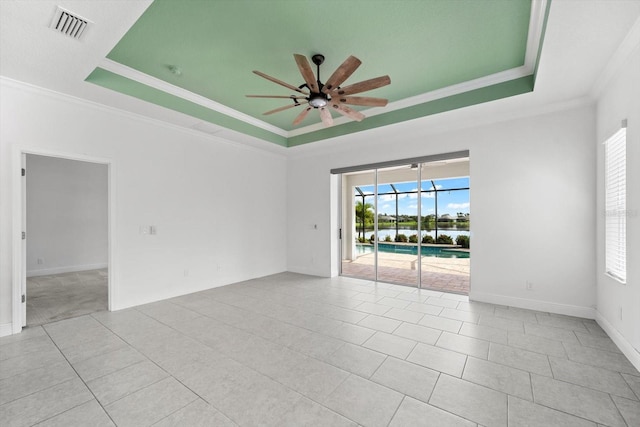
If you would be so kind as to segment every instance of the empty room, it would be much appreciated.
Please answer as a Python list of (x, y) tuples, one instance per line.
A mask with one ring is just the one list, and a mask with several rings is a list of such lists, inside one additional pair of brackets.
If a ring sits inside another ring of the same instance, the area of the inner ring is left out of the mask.
[(147, 0), (1, 0), (0, 5), (0, 426), (584, 426), (633, 427), (640, 423), (640, 0), (381, 0), (211, 1)]

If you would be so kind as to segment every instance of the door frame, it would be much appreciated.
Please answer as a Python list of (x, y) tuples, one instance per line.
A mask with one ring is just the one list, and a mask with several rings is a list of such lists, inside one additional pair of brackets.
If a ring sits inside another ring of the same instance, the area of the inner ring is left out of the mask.
[(115, 214), (116, 210), (115, 197), (115, 169), (113, 159), (60, 151), (38, 148), (18, 147), (14, 152), (12, 174), (12, 220), (13, 240), (12, 251), (13, 255), (12, 272), (13, 293), (12, 300), (12, 334), (20, 333), (26, 324), (26, 300), (22, 303), (22, 295), (26, 295), (26, 240), (22, 240), (22, 231), (28, 232), (26, 228), (26, 177), (22, 177), (21, 169), (25, 167), (26, 154), (30, 154), (107, 165), (107, 223), (108, 227), (107, 236), (108, 300), (108, 310), (112, 311), (116, 297), (116, 289), (114, 265), (115, 227)]
[[(374, 227), (377, 231), (378, 170), (398, 166), (404, 166), (416, 163), (419, 164), (436, 162), (446, 160), (464, 158), (468, 158), (469, 164), (468, 176), (471, 181), (471, 160), (470, 149), (458, 151), (401, 159), (351, 166), (335, 168), (330, 170), (331, 175), (339, 175), (337, 196), (339, 201), (338, 228), (341, 232), (341, 237), (338, 241), (337, 250), (333, 252), (337, 258), (339, 267), (337, 271), (340, 276), (343, 276), (342, 264), (343, 256), (344, 220), (344, 206), (340, 205), (344, 202), (345, 195), (343, 189), (343, 174), (347, 173), (367, 171), (371, 170), (375, 171), (375, 179), (374, 190), (376, 210)], [(376, 238), (374, 251), (375, 259), (374, 263), (375, 277), (375, 281), (377, 281), (378, 271), (378, 259), (377, 240)], [(421, 168), (418, 168), (419, 172), (417, 173), (418, 187), (420, 198), (422, 197), (422, 182), (423, 178)], [(418, 268), (418, 280), (417, 289), (422, 289), (422, 262), (420, 262)], [(418, 203), (418, 216), (422, 216), (421, 207), (421, 203)], [(470, 269), (469, 280), (471, 286), (471, 271)], [(419, 252), (419, 258), (421, 246), (422, 245), (418, 244)], [(418, 231), (421, 225), (418, 221)], [(471, 228), (468, 233), (471, 237)]]

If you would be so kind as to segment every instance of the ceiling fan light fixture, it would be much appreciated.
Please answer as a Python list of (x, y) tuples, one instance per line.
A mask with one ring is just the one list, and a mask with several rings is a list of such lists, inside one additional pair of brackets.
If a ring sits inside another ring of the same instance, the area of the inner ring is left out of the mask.
[(317, 109), (318, 108), (322, 108), (327, 106), (328, 102), (328, 101), (325, 96), (324, 96), (320, 94), (312, 94), (310, 97), (308, 102), (310, 106), (311, 106)]

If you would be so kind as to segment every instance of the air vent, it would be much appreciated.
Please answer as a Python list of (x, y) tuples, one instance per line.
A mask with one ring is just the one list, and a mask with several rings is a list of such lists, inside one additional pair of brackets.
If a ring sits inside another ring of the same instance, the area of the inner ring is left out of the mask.
[(51, 23), (50, 27), (60, 33), (68, 36), (77, 40), (81, 40), (91, 22), (58, 6)]

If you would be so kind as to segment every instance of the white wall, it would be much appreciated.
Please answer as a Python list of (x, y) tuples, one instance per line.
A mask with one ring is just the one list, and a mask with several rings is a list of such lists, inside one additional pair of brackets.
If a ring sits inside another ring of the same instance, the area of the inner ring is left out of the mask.
[[(111, 201), (112, 227), (111, 236), (112, 310), (284, 271), (286, 267), (286, 160), (284, 156), (229, 143), (222, 140), (125, 114), (84, 102), (30, 88), (1, 79), (0, 130), (0, 327), (3, 331), (12, 319), (12, 290), (11, 273), (16, 254), (11, 250), (17, 229), (12, 218), (15, 201), (15, 180), (19, 172), (19, 154), (20, 150), (101, 159), (111, 162)], [(157, 236), (142, 235), (140, 225), (156, 225)]]
[[(640, 174), (640, 78), (640, 44), (637, 44), (620, 70), (604, 89), (597, 103), (597, 139), (594, 144), (597, 150), (597, 195), (597, 225), (597, 302), (598, 320), (629, 358), (640, 370)], [(604, 239), (604, 148), (602, 143), (620, 128), (622, 119), (628, 120), (627, 140), (627, 284), (623, 285), (605, 274)]]
[(27, 154), (26, 159), (26, 173), (27, 247), (27, 277), (32, 276), (93, 269), (107, 267), (108, 259), (108, 202), (108, 182), (107, 165), (59, 158)]
[[(592, 105), (460, 130), (434, 132), (429, 125), (440, 118), (419, 120), (408, 131), (406, 126), (398, 125), (318, 143), (317, 147), (294, 150), (288, 166), (288, 212), (289, 216), (288, 270), (325, 276), (337, 274), (338, 245), (335, 241), (338, 231), (337, 214), (330, 211), (330, 201), (337, 196), (338, 186), (330, 180), (329, 170), (333, 168), (470, 149), (470, 194), (473, 216), (471, 227), (473, 246), (471, 261), (471, 299), (570, 314), (593, 317), (595, 304), (595, 146), (595, 111)], [(533, 290), (526, 290), (525, 281), (533, 282)], [(318, 223), (318, 231), (309, 226)]]

